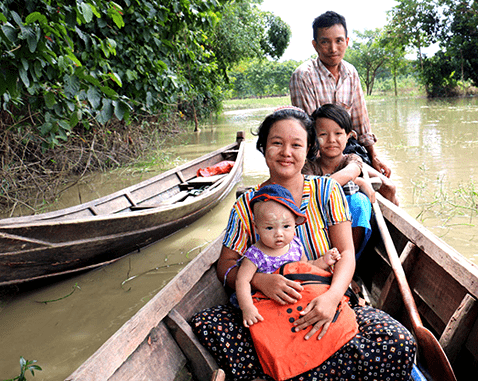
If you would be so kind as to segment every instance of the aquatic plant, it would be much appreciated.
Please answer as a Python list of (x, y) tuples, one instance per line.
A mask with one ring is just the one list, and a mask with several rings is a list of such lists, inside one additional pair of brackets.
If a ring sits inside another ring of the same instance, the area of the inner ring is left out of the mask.
[(26, 381), (26, 374), (29, 370), (31, 373), (33, 377), (34, 375), (34, 371), (36, 370), (40, 371), (43, 369), (39, 366), (34, 364), (38, 361), (34, 360), (27, 360), (23, 357), (21, 355), (20, 360), (20, 375), (14, 378), (9, 380), (4, 380), (7, 381)]

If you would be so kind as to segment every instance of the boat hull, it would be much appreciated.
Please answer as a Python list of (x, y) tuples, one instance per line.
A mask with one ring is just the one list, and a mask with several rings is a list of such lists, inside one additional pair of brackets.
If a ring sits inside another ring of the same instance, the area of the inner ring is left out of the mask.
[[(215, 272), (215, 263), (220, 255), (223, 235), (221, 235), (183, 269), (180, 273), (70, 376), (66, 380), (151, 380), (176, 381), (190, 379), (191, 373), (196, 381), (209, 381), (217, 368), (216, 363), (195, 337), (188, 323), (194, 313), (209, 307), (227, 302), (227, 295)], [(430, 328), (444, 349), (459, 380), (475, 379), (478, 372), (478, 305), (476, 301), (478, 289), (478, 267), (470, 262), (397, 207), (378, 196), (382, 211), (398, 252), (403, 252), (401, 259), (424, 325)], [(366, 287), (362, 288), (364, 295), (370, 304), (386, 311), (406, 326), (411, 327), (380, 236), (374, 226), (374, 233), (357, 267), (356, 273)], [(429, 371), (421, 366), (421, 371), (427, 375)], [(403, 250), (411, 245), (414, 250)]]
[[(107, 264), (165, 237), (192, 223), (207, 213), (222, 201), (231, 192), (242, 176), (244, 145), (238, 142), (151, 179), (98, 200), (61, 211), (27, 217), (11, 218), (0, 221), (0, 286), (66, 274)], [(187, 182), (196, 177), (197, 169), (213, 165), (225, 159), (236, 161), (231, 171), (197, 195), (187, 190)], [(188, 194), (187, 199), (168, 204), (169, 200), (182, 194)]]

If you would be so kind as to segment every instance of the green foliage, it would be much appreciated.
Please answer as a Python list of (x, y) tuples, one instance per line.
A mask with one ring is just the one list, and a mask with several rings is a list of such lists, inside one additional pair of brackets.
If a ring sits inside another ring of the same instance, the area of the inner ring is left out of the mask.
[(34, 377), (34, 371), (36, 370), (40, 371), (43, 369), (39, 366), (34, 364), (38, 361), (34, 360), (26, 360), (22, 357), (20, 357), (20, 375), (12, 379), (5, 381), (26, 381), (26, 374), (29, 370)]
[(275, 16), (269, 12), (265, 12), (262, 14), (263, 24), (265, 27), (265, 36), (263, 36), (260, 42), (263, 51), (270, 57), (274, 59), (280, 58), (284, 53), (289, 44), (291, 33), (290, 27), (279, 17)]
[(366, 30), (362, 33), (357, 31), (353, 31), (358, 37), (359, 41), (355, 41), (346, 51), (346, 60), (354, 65), (359, 73), (361, 80), (366, 87), (366, 94), (371, 95), (373, 90), (374, 82), (377, 76), (383, 69), (389, 58), (389, 51), (386, 50), (380, 42), (382, 30), (377, 28), (376, 30)]
[(437, 0), (397, 0), (395, 5), (389, 13), (390, 22), (387, 29), (393, 31), (395, 40), (397, 40), (402, 47), (410, 46), (415, 47), (418, 51), (419, 59), (422, 60), (422, 49), (428, 47), (437, 40), (439, 16), (437, 4)]
[(454, 69), (455, 65), (453, 63), (452, 59), (443, 52), (438, 52), (432, 57), (425, 59), (423, 63), (422, 79), (427, 89), (428, 97), (441, 97), (458, 95), (456, 93), (458, 82), (458, 77), (456, 72)]
[(181, 94), (194, 94), (214, 85), (217, 79), (213, 73), (215, 68), (211, 51), (205, 48), (206, 32), (213, 29), (220, 15), (215, 14), (225, 1), (209, 0), (182, 1), (178, 0), (141, 2), (137, 0), (125, 0), (120, 4), (105, 0), (75, 1), (58, 1), (53, 4), (46, 0), (8, 0), (0, 5), (0, 44), (5, 52), (0, 58), (0, 89), (2, 109), (15, 115), (14, 108), (34, 110), (32, 117), (46, 146), (52, 147), (67, 139), (73, 128), (80, 122), (86, 130), (91, 128), (91, 121), (105, 125), (112, 117), (129, 122), (131, 111), (153, 113), (163, 111), (180, 100)]
[(180, 111), (193, 114), (205, 115), (220, 108), (223, 84), (228, 68), (245, 58), (262, 57), (264, 52), (261, 46), (267, 47), (267, 54), (279, 58), (287, 46), (290, 33), (287, 25), (272, 15), (265, 15), (256, 8), (257, 0), (120, 0), (116, 2), (107, 0), (4, 0), (0, 5), (0, 59), (0, 112), (14, 118), (13, 126), (20, 129), (23, 120), (33, 123), (44, 147), (53, 147), (68, 139), (74, 128), (91, 129), (96, 123), (104, 125), (114, 118), (128, 123), (133, 115), (148, 115)]
[[(397, 4), (389, 14), (390, 22), (387, 28), (390, 39), (395, 47), (403, 47), (410, 46), (417, 49), (420, 62), (420, 71), (422, 82), (425, 86), (429, 97), (455, 95), (459, 82), (464, 83), (471, 80), (471, 84), (478, 85), (478, 57), (475, 53), (478, 49), (478, 2), (470, 0), (397, 0)], [(430, 58), (423, 57), (422, 49), (435, 42), (439, 43), (440, 51)]]
[(231, 78), (232, 86), (232, 90), (230, 96), (233, 98), (258, 97), (274, 96), (288, 94), (290, 77), (299, 64), (298, 62), (290, 60), (285, 62), (280, 62), (264, 60), (253, 60), (242, 63), (229, 72)]
[(474, 1), (469, 0), (451, 1), (442, 0), (442, 3), (445, 7), (443, 13), (445, 17), (442, 24), (441, 41), (441, 46), (448, 56), (454, 63), (455, 68), (462, 81), (470, 79), (475, 86), (478, 86), (478, 57), (476, 53), (478, 46), (478, 4)]

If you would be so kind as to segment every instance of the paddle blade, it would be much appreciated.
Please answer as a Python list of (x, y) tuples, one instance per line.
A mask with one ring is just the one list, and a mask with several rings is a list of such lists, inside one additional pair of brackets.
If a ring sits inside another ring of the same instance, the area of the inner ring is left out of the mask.
[(415, 327), (415, 333), (419, 349), (418, 354), (420, 360), (425, 366), (428, 373), (432, 376), (433, 380), (456, 381), (456, 377), (447, 357), (435, 336), (427, 329), (423, 326)]

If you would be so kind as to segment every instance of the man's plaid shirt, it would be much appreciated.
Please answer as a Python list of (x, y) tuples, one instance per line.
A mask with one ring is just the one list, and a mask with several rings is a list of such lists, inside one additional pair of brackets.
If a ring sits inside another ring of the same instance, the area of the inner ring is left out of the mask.
[(310, 115), (319, 107), (324, 104), (331, 103), (338, 104), (344, 107), (348, 111), (351, 116), (354, 130), (357, 132), (358, 140), (362, 145), (366, 146), (374, 144), (377, 140), (375, 136), (372, 132), (358, 73), (354, 66), (342, 60), (340, 68), (340, 76), (337, 84), (335, 78), (319, 59), (316, 59), (307, 61), (297, 68), (293, 74), (290, 81), (290, 92), (292, 105), (301, 108)]

